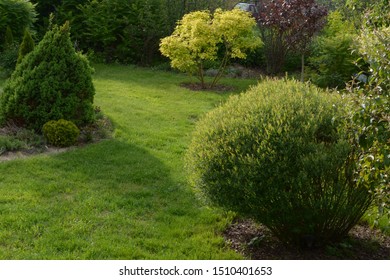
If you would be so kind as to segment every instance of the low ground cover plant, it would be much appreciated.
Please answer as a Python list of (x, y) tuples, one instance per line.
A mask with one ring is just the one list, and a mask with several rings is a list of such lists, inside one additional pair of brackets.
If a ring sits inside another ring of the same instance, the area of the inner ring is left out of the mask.
[(355, 176), (357, 156), (344, 127), (343, 120), (347, 114), (344, 110), (344, 100), (338, 95), (319, 90), (315, 87), (294, 81), (276, 80), (266, 80), (243, 95), (231, 97), (227, 103), (209, 113), (198, 123), (187, 157), (187, 164), (192, 185), (211, 203), (253, 219), (265, 225), (281, 240), (288, 244), (305, 247), (323, 246), (332, 242), (340, 241), (360, 219), (372, 203), (373, 196), (365, 186), (356, 184)]
[(42, 136), (37, 134), (32, 130), (27, 130), (29, 129), (21, 128), (10, 124), (0, 128), (0, 155), (7, 154), (5, 153), (24, 150), (28, 150), (35, 149), (39, 150), (45, 145), (44, 140)]

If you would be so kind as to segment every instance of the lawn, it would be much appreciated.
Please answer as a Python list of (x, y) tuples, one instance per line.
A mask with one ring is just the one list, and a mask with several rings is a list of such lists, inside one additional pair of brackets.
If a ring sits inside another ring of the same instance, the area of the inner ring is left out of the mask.
[[(231, 220), (233, 216), (205, 206), (197, 199), (187, 184), (184, 169), (183, 157), (196, 121), (200, 116), (225, 100), (232, 93), (196, 92), (180, 87), (180, 83), (189, 81), (185, 75), (117, 65), (96, 65), (94, 79), (96, 90), (95, 103), (111, 120), (115, 127), (113, 138), (58, 154), (44, 154), (8, 161), (0, 162), (0, 259), (239, 259), (243, 257), (229, 249), (220, 234)], [(234, 94), (240, 92), (257, 82), (253, 80), (227, 80), (222, 82), (235, 86)], [(0, 90), (4, 83), (0, 79)]]

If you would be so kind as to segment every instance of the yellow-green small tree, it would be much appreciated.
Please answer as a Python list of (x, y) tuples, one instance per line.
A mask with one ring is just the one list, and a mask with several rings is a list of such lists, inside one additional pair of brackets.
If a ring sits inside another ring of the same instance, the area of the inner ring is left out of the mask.
[(204, 89), (206, 86), (204, 72), (204, 63), (207, 61), (216, 61), (222, 53), (222, 57), (218, 71), (210, 87), (212, 87), (219, 81), (230, 58), (240, 58), (245, 59), (247, 52), (261, 45), (261, 41), (256, 31), (256, 23), (249, 13), (236, 9), (228, 11), (217, 9), (213, 15), (208, 11), (198, 11), (187, 14), (179, 21), (173, 33), (169, 36), (162, 39), (160, 45), (160, 52), (171, 60), (171, 66), (183, 72), (186, 72), (197, 77), (201, 83)]

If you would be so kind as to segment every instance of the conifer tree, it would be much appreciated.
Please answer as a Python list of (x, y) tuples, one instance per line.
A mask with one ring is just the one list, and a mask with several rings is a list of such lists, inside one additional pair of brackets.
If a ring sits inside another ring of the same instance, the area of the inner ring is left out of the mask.
[(23, 40), (19, 48), (19, 53), (18, 57), (17, 64), (19, 64), (25, 56), (33, 50), (35, 46), (34, 40), (32, 38), (31, 34), (28, 29), (26, 29), (24, 35)]
[(8, 48), (12, 46), (14, 42), (14, 40), (13, 33), (10, 27), (8, 26), (7, 26), (5, 34), (4, 45), (5, 48)]
[(13, 74), (6, 84), (0, 99), (0, 122), (4, 123), (9, 122), (40, 132), (46, 121), (64, 119), (74, 122), (78, 126), (93, 122), (93, 98), (95, 92), (91, 77), (92, 69), (84, 56), (76, 52), (70, 40), (69, 29), (69, 22), (60, 27), (56, 26), (47, 32), (42, 40), (30, 54), (18, 64)]

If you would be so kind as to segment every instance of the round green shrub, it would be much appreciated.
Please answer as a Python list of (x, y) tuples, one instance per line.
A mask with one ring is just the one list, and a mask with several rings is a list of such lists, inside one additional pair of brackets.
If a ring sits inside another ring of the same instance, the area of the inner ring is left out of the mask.
[(80, 130), (78, 128), (73, 122), (62, 119), (56, 121), (50, 121), (44, 124), (42, 129), (44, 137), (45, 137), (49, 144), (60, 147), (67, 147), (75, 144), (80, 134)]
[(324, 92), (315, 87), (294, 81), (267, 80), (242, 95), (232, 97), (222, 106), (208, 113), (197, 125), (186, 159), (192, 185), (207, 199), (212, 203), (264, 224), (282, 241), (297, 246), (320, 246), (342, 239), (359, 220), (371, 203), (372, 196), (365, 187), (357, 186), (354, 176), (355, 165), (354, 150), (342, 128), (344, 109), (342, 97)]
[(17, 66), (15, 70), (4, 86), (3, 93), (0, 97), (0, 120), (3, 124), (8, 122), (40, 132), (43, 125), (50, 120), (67, 119), (72, 121), (79, 126), (92, 123), (94, 119), (93, 101), (95, 90), (92, 81), (92, 69), (84, 56), (76, 52), (69, 36), (69, 24), (65, 23), (62, 27), (55, 26), (47, 32), (42, 40)]

